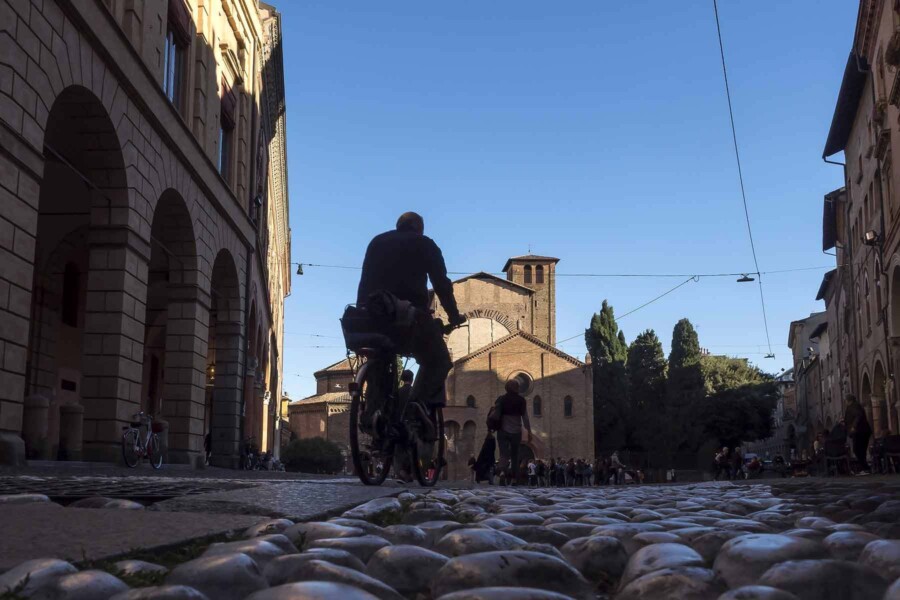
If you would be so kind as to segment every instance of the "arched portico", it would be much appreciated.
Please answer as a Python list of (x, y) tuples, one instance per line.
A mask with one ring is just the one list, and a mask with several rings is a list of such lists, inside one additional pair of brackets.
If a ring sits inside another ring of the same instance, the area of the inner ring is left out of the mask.
[(217, 466), (236, 468), (240, 456), (241, 430), (244, 407), (242, 399), (243, 387), (242, 382), (245, 356), (243, 326), (244, 311), (242, 306), (238, 273), (234, 258), (228, 250), (222, 250), (216, 257), (213, 267), (211, 283), (211, 304), (209, 324), (208, 358), (212, 389), (210, 426), (211, 430), (211, 463)]

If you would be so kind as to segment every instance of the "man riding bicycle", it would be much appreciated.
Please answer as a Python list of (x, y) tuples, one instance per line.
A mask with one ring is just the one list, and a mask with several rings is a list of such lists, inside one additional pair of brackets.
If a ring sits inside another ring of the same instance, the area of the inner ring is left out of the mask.
[(365, 307), (373, 294), (386, 291), (400, 300), (409, 302), (419, 310), (420, 317), (412, 331), (409, 343), (410, 354), (420, 366), (409, 399), (430, 406), (444, 406), (446, 402), (444, 391), (445, 380), (452, 366), (449, 353), (443, 338), (444, 333), (441, 321), (431, 316), (427, 283), (429, 279), (448, 316), (450, 326), (457, 326), (466, 320), (459, 312), (441, 251), (434, 241), (424, 235), (424, 220), (415, 212), (406, 212), (398, 219), (395, 230), (386, 232), (374, 237), (367, 248), (358, 289), (357, 304)]

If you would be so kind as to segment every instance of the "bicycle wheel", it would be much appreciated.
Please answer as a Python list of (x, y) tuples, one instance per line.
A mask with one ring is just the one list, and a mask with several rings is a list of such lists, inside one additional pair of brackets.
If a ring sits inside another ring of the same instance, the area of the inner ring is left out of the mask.
[(158, 469), (161, 468), (163, 462), (163, 458), (161, 450), (161, 446), (158, 435), (154, 433), (150, 437), (148, 443), (147, 454), (149, 462), (154, 469)]
[(424, 439), (421, 435), (423, 427), (416, 427), (414, 435), (414, 441), (410, 446), (410, 450), (414, 475), (421, 485), (427, 487), (432, 487), (439, 481), (441, 472), (445, 464), (444, 456), (445, 446), (443, 413), (441, 407), (425, 409), (434, 425), (436, 439)]
[(350, 443), (352, 460), (356, 474), (362, 483), (366, 485), (381, 485), (387, 477), (390, 471), (393, 457), (391, 452), (385, 451), (370, 434), (360, 429), (360, 417), (365, 414), (366, 403), (373, 400), (368, 397), (369, 391), (368, 379), (369, 375), (369, 364), (365, 364), (361, 368), (357, 378), (359, 389), (352, 394), (350, 412)]
[(124, 461), (127, 466), (134, 469), (138, 464), (141, 456), (138, 446), (138, 430), (134, 429), (127, 429), (122, 437), (122, 452)]

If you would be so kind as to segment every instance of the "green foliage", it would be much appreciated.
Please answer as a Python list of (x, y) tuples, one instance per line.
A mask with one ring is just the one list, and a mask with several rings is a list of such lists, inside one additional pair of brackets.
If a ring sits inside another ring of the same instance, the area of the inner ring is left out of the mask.
[(647, 330), (637, 336), (628, 349), (628, 356), (626, 366), (630, 389), (630, 395), (632, 404), (639, 409), (648, 408), (661, 409), (664, 402), (666, 379), (667, 363), (661, 343), (653, 330)]
[(326, 473), (331, 474), (339, 472), (344, 464), (344, 458), (339, 446), (335, 443), (320, 437), (298, 439), (291, 441), (281, 454), (287, 471), (297, 471), (309, 473)]
[(724, 389), (706, 397), (694, 407), (695, 421), (706, 439), (717, 439), (720, 445), (734, 447), (745, 441), (752, 441), (768, 437), (772, 435), (771, 414), (777, 400), (776, 386), (771, 380), (754, 383), (749, 383), (728, 389)]
[(764, 373), (757, 367), (749, 364), (748, 360), (721, 356), (703, 356), (701, 360), (701, 368), (703, 375), (706, 393), (710, 395), (733, 389), (750, 384), (756, 384), (771, 381), (772, 377)]
[(669, 362), (669, 368), (666, 389), (667, 416), (669, 420), (669, 426), (665, 433), (664, 445), (669, 453), (680, 451), (691, 451), (697, 443), (698, 431), (691, 421), (691, 407), (705, 397), (705, 388), (701, 366), (701, 353), (698, 336), (693, 326), (688, 319), (682, 319), (674, 326)]
[(593, 314), (590, 325), (585, 334), (586, 345), (591, 356), (594, 381), (594, 411), (595, 447), (600, 451), (618, 449), (628, 445), (631, 441), (633, 425), (628, 399), (627, 378), (625, 363), (627, 356), (627, 346), (615, 320), (613, 308), (604, 299), (600, 313)]

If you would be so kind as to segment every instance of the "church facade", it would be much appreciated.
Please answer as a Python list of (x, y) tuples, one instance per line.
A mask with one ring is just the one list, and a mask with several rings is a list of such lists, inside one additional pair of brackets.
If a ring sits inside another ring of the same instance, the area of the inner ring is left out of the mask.
[[(468, 317), (468, 326), (455, 330), (446, 340), (454, 364), (447, 381), (447, 406), (444, 411), (448, 466), (444, 476), (449, 479), (469, 478), (468, 459), (479, 450), (485, 434), (487, 413), (509, 379), (516, 379), (525, 398), (533, 435), (531, 443), (523, 439), (520, 458), (548, 458), (553, 457), (594, 459), (592, 381), (590, 365), (555, 348), (556, 324), (555, 270), (558, 258), (527, 255), (509, 259), (503, 268), (506, 278), (482, 272), (453, 281), (454, 293), (460, 312)], [(349, 397), (345, 393), (350, 380), (349, 363), (343, 361), (317, 371), (317, 395), (291, 403), (289, 410), (292, 430), (300, 437), (326, 437), (345, 446)], [(438, 318), (448, 319), (438, 299), (434, 296), (432, 306)]]
[[(471, 475), (467, 465), (470, 455), (477, 455), (487, 431), (485, 424), (488, 412), (509, 379), (516, 379), (525, 398), (533, 435), (531, 443), (523, 439), (520, 458), (594, 458), (592, 384), (591, 365), (556, 349), (556, 310), (555, 271), (558, 258), (526, 255), (509, 259), (503, 269), (506, 279), (486, 273), (477, 273), (454, 281), (454, 293), (461, 313), (467, 316), (469, 325), (452, 332), (447, 341), (454, 367), (447, 380), (447, 406), (444, 411), (449, 479), (465, 479)], [(435, 297), (435, 315), (446, 320), (446, 314)]]

